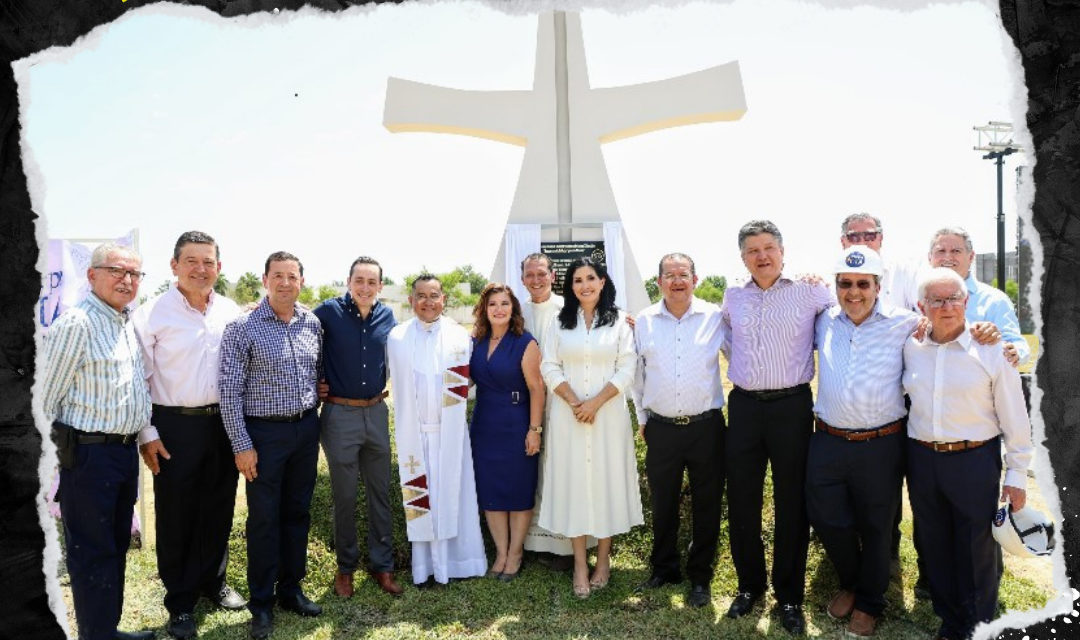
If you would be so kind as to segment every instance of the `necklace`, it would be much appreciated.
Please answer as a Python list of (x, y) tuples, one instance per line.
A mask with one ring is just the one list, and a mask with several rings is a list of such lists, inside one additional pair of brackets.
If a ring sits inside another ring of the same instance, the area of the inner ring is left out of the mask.
[(496, 337), (493, 333), (490, 339), (491, 342), (497, 342), (502, 339), (501, 338), (505, 336), (505, 333), (501, 335)]

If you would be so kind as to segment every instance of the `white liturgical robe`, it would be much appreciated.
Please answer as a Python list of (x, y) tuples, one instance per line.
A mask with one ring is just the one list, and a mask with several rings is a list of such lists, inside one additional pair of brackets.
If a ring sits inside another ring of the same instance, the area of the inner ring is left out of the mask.
[(395, 416), (395, 437), (408, 536), (412, 544), (412, 571), (414, 583), (421, 584), (433, 576), (437, 582), (445, 584), (452, 578), (480, 576), (486, 572), (487, 564), (480, 528), (474, 474), (465, 411), (468, 386), (468, 366), (472, 343), (467, 332), (451, 319), (441, 318), (432, 323), (412, 320), (394, 327), (388, 338), (387, 347)]

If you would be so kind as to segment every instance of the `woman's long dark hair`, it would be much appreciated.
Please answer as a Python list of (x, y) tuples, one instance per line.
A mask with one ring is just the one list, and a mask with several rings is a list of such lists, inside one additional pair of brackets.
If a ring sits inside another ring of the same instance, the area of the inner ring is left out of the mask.
[(596, 310), (596, 316), (595, 325), (599, 327), (606, 326), (614, 326), (618, 318), (618, 308), (615, 303), (616, 295), (615, 285), (609, 277), (605, 264), (595, 261), (588, 257), (579, 257), (570, 263), (566, 270), (563, 280), (563, 290), (564, 306), (558, 316), (561, 328), (568, 330), (576, 328), (580, 303), (573, 291), (573, 281), (576, 270), (583, 267), (589, 267), (593, 269), (598, 277), (604, 280), (605, 284), (600, 294)]

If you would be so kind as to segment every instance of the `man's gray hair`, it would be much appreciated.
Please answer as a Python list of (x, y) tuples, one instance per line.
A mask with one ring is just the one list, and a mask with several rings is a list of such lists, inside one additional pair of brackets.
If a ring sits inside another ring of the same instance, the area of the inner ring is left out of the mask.
[(952, 269), (943, 267), (931, 268), (920, 278), (918, 286), (918, 296), (920, 301), (925, 301), (927, 289), (934, 284), (945, 283), (955, 284), (958, 290), (967, 298), (968, 293), (966, 285), (963, 279)]
[(696, 269), (695, 264), (692, 258), (685, 254), (676, 252), (677, 253), (670, 253), (664, 256), (660, 260), (658, 270), (658, 276), (663, 277), (663, 264), (668, 261), (675, 260), (684, 260), (688, 262), (690, 266), (692, 275), (696, 275)]
[(140, 255), (133, 249), (129, 247), (115, 243), (109, 242), (100, 245), (93, 250), (91, 257), (91, 267), (98, 267), (113, 266), (108, 263), (111, 256), (134, 259), (141, 265), (142, 260)]
[(966, 249), (969, 254), (973, 252), (973, 244), (969, 234), (964, 228), (957, 226), (952, 227), (945, 227), (940, 229), (933, 234), (930, 244), (929, 251), (932, 254), (934, 246), (940, 237), (947, 235), (955, 235), (962, 238), (964, 241)]
[(755, 236), (764, 233), (772, 234), (779, 245), (783, 248), (783, 241), (782, 236), (778, 228), (773, 222), (766, 220), (753, 220), (743, 225), (738, 232), (738, 244), (740, 251), (743, 251), (746, 237)]
[(871, 220), (875, 223), (876, 228), (879, 233), (883, 231), (881, 220), (877, 217), (871, 214), (864, 212), (860, 212), (849, 215), (842, 221), (841, 228), (841, 235), (847, 234), (850, 224), (856, 221), (867, 220)]

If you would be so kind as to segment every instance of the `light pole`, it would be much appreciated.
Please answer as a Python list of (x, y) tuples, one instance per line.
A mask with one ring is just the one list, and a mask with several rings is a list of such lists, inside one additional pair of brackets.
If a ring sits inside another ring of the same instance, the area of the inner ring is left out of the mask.
[(987, 125), (973, 127), (979, 134), (979, 145), (973, 149), (988, 152), (982, 159), (994, 159), (997, 170), (997, 257), (996, 268), (997, 286), (1001, 291), (1005, 292), (1005, 220), (1003, 208), (1003, 157), (1022, 150), (1013, 143), (1012, 123), (991, 121)]

